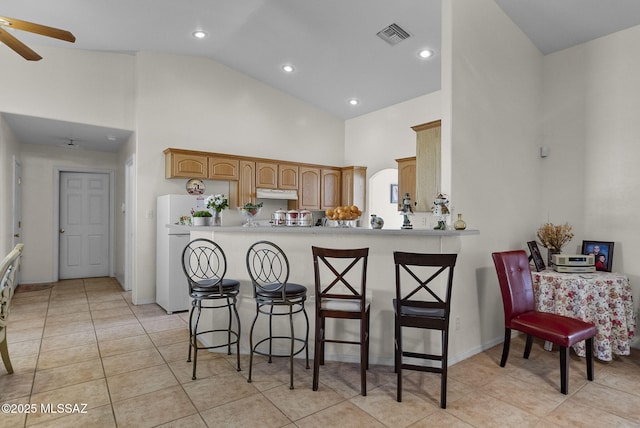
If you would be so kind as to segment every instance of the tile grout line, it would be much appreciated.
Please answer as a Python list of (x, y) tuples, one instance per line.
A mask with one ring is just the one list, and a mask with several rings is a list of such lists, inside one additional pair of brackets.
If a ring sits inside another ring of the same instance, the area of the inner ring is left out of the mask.
[[(47, 308), (44, 315), (44, 324), (42, 328), (42, 332), (40, 336), (38, 350), (38, 355), (36, 359), (36, 363), (34, 368), (30, 391), (29, 392), (29, 403), (32, 404), (32, 398), (34, 391), (36, 376), (38, 369), (38, 365), (40, 361), (40, 356), (42, 349), (42, 345), (47, 322), (49, 307), (50, 309), (51, 300), (53, 292), (55, 285), (48, 289), (49, 294), (49, 298), (47, 300)], [(28, 422), (29, 414), (26, 414), (24, 421), (24, 427), (26, 427)]]
[[(196, 413), (205, 425), (207, 425), (198, 408), (193, 401), (191, 397), (187, 392), (175, 373), (174, 373), (165, 357), (160, 351), (157, 344), (151, 339), (149, 332), (140, 319), (137, 313), (132, 310), (133, 313), (136, 319), (140, 324), (144, 331), (147, 337), (164, 362), (165, 366), (169, 370), (176, 381), (193, 407), (196, 411)], [(164, 422), (163, 424), (174, 422), (180, 419), (175, 419), (173, 420)], [(125, 301), (131, 310), (132, 303), (131, 306), (126, 298)], [(188, 328), (188, 324), (186, 327)]]
[(98, 354), (103, 373), (105, 385), (109, 399), (109, 403), (114, 422), (116, 427), (118, 426), (118, 422), (116, 416), (111, 392), (105, 371), (102, 353), (100, 347), (100, 343), (98, 339), (98, 335), (94, 320), (93, 313), (86, 289), (87, 285), (83, 278), (83, 288), (87, 302), (88, 308), (90, 315), (93, 328), (93, 332), (95, 336), (96, 344), (98, 350)]

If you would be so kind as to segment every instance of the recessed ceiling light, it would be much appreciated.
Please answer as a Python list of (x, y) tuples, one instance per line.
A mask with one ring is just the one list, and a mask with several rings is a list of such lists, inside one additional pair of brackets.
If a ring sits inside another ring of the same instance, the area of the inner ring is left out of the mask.
[(357, 99), (353, 98), (348, 101), (350, 105), (355, 106), (359, 104), (361, 102)]
[(194, 37), (198, 39), (202, 39), (206, 37), (207, 37), (207, 33), (205, 31), (199, 30), (197, 30), (192, 33), (193, 37)]
[(295, 69), (292, 65), (288, 64), (282, 66), (282, 70), (286, 73), (292, 73)]
[(419, 57), (423, 59), (426, 59), (431, 57), (434, 55), (434, 51), (429, 49), (422, 49), (418, 54)]

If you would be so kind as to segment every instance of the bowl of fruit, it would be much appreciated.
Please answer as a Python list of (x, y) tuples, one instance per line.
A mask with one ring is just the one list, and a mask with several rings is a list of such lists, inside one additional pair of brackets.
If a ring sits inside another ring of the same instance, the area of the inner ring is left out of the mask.
[(325, 212), (326, 222), (326, 226), (331, 227), (342, 227), (347, 228), (354, 227), (358, 227), (359, 220), (362, 213), (360, 209), (355, 205), (350, 206), (341, 206), (331, 209), (327, 209)]
[(261, 211), (263, 204), (261, 201), (260, 203), (256, 204), (251, 203), (247, 203), (240, 207), (238, 207), (238, 210), (242, 216), (245, 220), (244, 227), (253, 227), (257, 224), (253, 223), (253, 219), (259, 215)]

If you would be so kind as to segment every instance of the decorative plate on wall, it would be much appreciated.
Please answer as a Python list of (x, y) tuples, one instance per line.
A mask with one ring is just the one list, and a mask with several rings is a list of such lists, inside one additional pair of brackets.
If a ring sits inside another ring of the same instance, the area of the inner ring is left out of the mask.
[(205, 186), (202, 180), (200, 179), (195, 178), (188, 180), (188, 181), (186, 185), (186, 189), (189, 194), (194, 195), (199, 195), (203, 194), (205, 190)]

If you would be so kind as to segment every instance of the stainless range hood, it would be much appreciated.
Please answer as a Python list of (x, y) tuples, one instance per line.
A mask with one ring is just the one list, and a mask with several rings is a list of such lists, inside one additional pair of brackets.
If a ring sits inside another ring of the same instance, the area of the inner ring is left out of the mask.
[(256, 188), (256, 199), (266, 199), (289, 200), (298, 200), (298, 195), (296, 190), (284, 190), (274, 189)]

